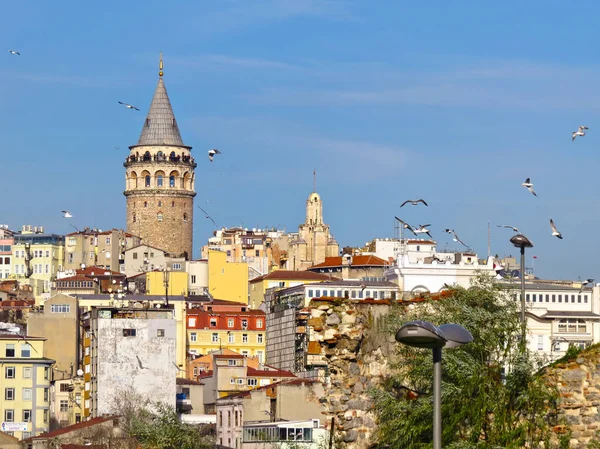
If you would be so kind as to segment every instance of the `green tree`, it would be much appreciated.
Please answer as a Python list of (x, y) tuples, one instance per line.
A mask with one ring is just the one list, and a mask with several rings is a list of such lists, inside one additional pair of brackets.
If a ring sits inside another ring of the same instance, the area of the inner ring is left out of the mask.
[(206, 449), (214, 447), (214, 439), (211, 433), (210, 426), (197, 426), (181, 422), (174, 408), (161, 403), (155, 403), (152, 411), (149, 407), (139, 410), (132, 416), (127, 429), (129, 436), (137, 441), (139, 447), (143, 449)]
[[(388, 330), (395, 333), (402, 324), (417, 318), (437, 324), (454, 323), (462, 325), (474, 335), (474, 342), (461, 347), (443, 351), (442, 368), (442, 433), (443, 447), (458, 449), (477, 448), (519, 448), (527, 446), (534, 448), (543, 440), (549, 448), (550, 426), (548, 408), (553, 407), (557, 399), (557, 390), (536, 374), (537, 360), (530, 354), (517, 351), (521, 329), (516, 301), (511, 300), (505, 288), (488, 277), (482, 276), (475, 279), (469, 289), (457, 287), (450, 290), (450, 295), (439, 300), (431, 299), (410, 307), (400, 305), (388, 316)], [(381, 388), (372, 391), (379, 424), (376, 446), (407, 449), (432, 447), (432, 377), (433, 367), (431, 350), (412, 348), (398, 343), (397, 349), (400, 362), (394, 365), (394, 373)], [(505, 373), (504, 367), (510, 367)]]

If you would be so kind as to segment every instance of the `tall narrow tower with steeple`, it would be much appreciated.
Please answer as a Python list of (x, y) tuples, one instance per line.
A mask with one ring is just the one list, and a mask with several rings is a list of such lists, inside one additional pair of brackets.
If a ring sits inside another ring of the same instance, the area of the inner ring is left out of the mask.
[(137, 144), (130, 146), (130, 153), (124, 164), (126, 171), (126, 188), (124, 192), (127, 204), (127, 231), (142, 238), (142, 244), (156, 247), (174, 255), (185, 255), (188, 259), (192, 259), (193, 221), (193, 200), (196, 194), (194, 169), (197, 165), (191, 155), (191, 147), (184, 145), (169, 99), (163, 79), (163, 63), (161, 54), (159, 68), (159, 80)]

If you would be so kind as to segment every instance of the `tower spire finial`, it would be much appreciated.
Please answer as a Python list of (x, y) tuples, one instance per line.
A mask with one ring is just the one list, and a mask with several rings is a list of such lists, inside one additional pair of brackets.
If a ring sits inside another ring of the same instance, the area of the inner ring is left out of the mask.
[(159, 70), (159, 77), (162, 77), (163, 75), (163, 67), (162, 50), (160, 53)]
[(316, 169), (314, 169), (313, 174), (313, 192), (316, 192)]

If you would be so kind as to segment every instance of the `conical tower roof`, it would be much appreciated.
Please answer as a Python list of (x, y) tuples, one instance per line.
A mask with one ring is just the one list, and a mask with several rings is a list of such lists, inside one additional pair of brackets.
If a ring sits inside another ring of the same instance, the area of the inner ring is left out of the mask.
[(137, 145), (166, 145), (185, 146), (182, 140), (180, 133), (171, 105), (162, 76), (162, 71), (159, 80), (139, 139)]

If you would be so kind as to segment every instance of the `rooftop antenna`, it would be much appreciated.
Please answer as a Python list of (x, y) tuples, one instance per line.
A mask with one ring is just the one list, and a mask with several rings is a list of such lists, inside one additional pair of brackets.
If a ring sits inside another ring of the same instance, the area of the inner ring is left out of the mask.
[(159, 77), (162, 77), (163, 75), (163, 64), (162, 51), (160, 52), (159, 69)]
[(491, 236), (490, 223), (488, 220), (488, 239), (487, 254), (488, 260), (491, 256)]

